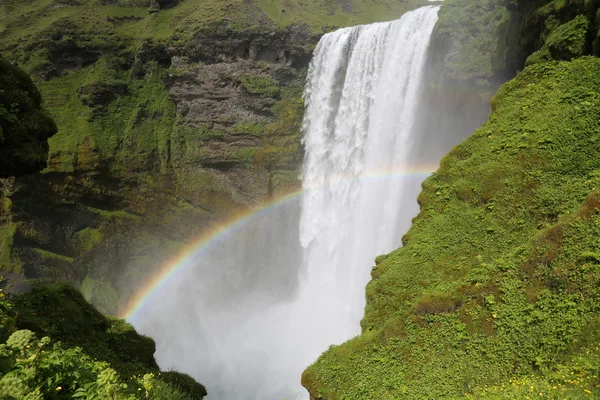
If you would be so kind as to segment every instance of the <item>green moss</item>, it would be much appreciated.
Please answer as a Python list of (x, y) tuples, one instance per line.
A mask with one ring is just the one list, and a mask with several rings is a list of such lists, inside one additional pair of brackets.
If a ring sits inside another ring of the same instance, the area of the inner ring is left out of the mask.
[(37, 248), (31, 249), (44, 260), (51, 261), (55, 261), (72, 264), (73, 262), (73, 258), (41, 249)]
[[(303, 374), (303, 383), (316, 398), (332, 399), (458, 398), (467, 395), (477, 398), (521, 398), (531, 385), (545, 393), (554, 386), (575, 398), (598, 394), (596, 352), (599, 341), (596, 319), (600, 303), (600, 264), (596, 257), (600, 249), (600, 142), (596, 141), (600, 107), (600, 59), (582, 58), (569, 62), (549, 62), (530, 66), (500, 90), (493, 103), (495, 108), (488, 122), (443, 159), (439, 170), (424, 182), (419, 199), (422, 209), (404, 240), (404, 246), (380, 261), (367, 288), (367, 300), (362, 335), (342, 345), (330, 348)], [(568, 376), (572, 371), (582, 378), (576, 386)]]
[(247, 123), (238, 123), (232, 126), (229, 130), (230, 133), (236, 135), (249, 135), (259, 137), (263, 135), (265, 128), (263, 124), (249, 122)]
[(16, 234), (17, 225), (12, 223), (8, 223), (0, 226), (0, 269), (4, 271), (16, 273), (21, 273), (23, 264), (20, 260), (13, 256), (13, 252), (12, 250), (15, 232)]
[(242, 85), (249, 93), (254, 94), (260, 95), (266, 97), (276, 97), (279, 93), (279, 88), (276, 82), (270, 78), (265, 76), (261, 76), (248, 74), (243, 74), (240, 79)]
[(553, 30), (548, 37), (545, 44), (548, 48), (550, 53), (555, 60), (566, 60), (583, 55), (586, 49), (586, 37), (589, 25), (589, 22), (584, 15), (578, 15), (577, 17)]
[(103, 235), (101, 230), (92, 228), (86, 228), (82, 230), (75, 233), (76, 238), (79, 242), (79, 246), (85, 251), (89, 251), (98, 245), (103, 241)]
[(121, 210), (112, 211), (99, 209), (91, 207), (88, 207), (88, 210), (96, 213), (106, 219), (130, 220), (136, 220), (140, 218), (137, 216)]
[(45, 105), (58, 125), (58, 133), (49, 140), (50, 146), (50, 168), (62, 171), (72, 171), (76, 166), (77, 146), (84, 142), (87, 135), (91, 110), (82, 104), (77, 95), (77, 90), (84, 82), (89, 69), (83, 69), (68, 76), (56, 78), (49, 81), (40, 83), (40, 88), (45, 94)]

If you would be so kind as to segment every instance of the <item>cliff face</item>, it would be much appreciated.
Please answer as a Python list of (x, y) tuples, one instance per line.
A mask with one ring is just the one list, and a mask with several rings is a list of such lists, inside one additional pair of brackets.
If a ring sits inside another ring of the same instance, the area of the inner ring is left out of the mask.
[[(419, 201), (422, 210), (403, 240), (403, 248), (377, 258), (366, 293), (367, 300), (361, 335), (339, 346), (333, 346), (303, 373), (302, 382), (314, 399), (477, 398), (582, 398), (598, 394), (598, 341), (600, 264), (598, 234), (600, 211), (598, 126), (600, 59), (585, 54), (596, 54), (598, 3), (551, 0), (531, 10), (529, 2), (493, 2), (503, 8), (489, 13), (510, 11), (525, 31), (539, 34), (532, 42), (526, 67), (492, 99), (492, 114), (482, 127), (443, 158), (439, 170), (424, 182)], [(486, 71), (473, 73), (472, 65), (448, 65), (455, 78), (492, 77)], [(441, 10), (440, 29), (449, 22), (443, 11), (468, 3), (446, 0)], [(462, 49), (449, 50), (469, 53), (470, 43)]]
[[(314, 40), (312, 33), (304, 28), (290, 28), (237, 39), (226, 30), (219, 35), (205, 34), (194, 40), (195, 51), (176, 47), (160, 48), (143, 41), (129, 71), (122, 71), (115, 56), (104, 55), (92, 65), (42, 83), (41, 87), (49, 93), (48, 107), (57, 117), (61, 130), (51, 143), (48, 169), (42, 174), (4, 181), (4, 190), (10, 203), (4, 212), (7, 220), (2, 268), (6, 271), (30, 278), (83, 282), (84, 293), (105, 311), (115, 313), (120, 296), (151, 271), (181, 243), (185, 242), (236, 210), (255, 206), (271, 197), (295, 189), (302, 156), (299, 132), (303, 108), (301, 97), (305, 72)], [(68, 87), (60, 96), (56, 92)]]
[(24, 291), (29, 281), (73, 281), (101, 311), (115, 314), (132, 290), (184, 244), (234, 213), (298, 188), (298, 172), (302, 158), (300, 131), (303, 109), (302, 94), (306, 69), (320, 33), (338, 26), (396, 17), (425, 1), (368, 1), (286, 2), (285, 6), (274, 0), (246, 1), (78, 1), (56, 0), (46, 3), (8, 1), (0, 6), (5, 18), (0, 26), (0, 52), (34, 76), (47, 106), (59, 129), (50, 142), (48, 168), (41, 173), (2, 181), (2, 207), (0, 268), (10, 291)]
[(48, 138), (56, 133), (56, 125), (41, 108), (41, 95), (27, 74), (17, 67), (0, 57), (0, 109), (0, 177), (18, 176), (40, 170), (45, 167), (48, 154)]

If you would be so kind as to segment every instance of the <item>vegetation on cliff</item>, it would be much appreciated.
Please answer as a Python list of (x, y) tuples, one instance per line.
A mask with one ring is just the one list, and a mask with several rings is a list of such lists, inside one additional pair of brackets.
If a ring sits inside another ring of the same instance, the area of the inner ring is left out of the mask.
[(41, 108), (41, 96), (38, 90), (26, 73), (0, 56), (0, 178), (12, 176), (17, 176), (41, 170), (45, 167), (48, 154), (48, 138), (56, 133), (57, 129), (55, 123)]
[(540, 60), (566, 60), (586, 54), (598, 54), (598, 24), (596, 12), (600, 3), (596, 0), (484, 0), (480, 1), (462, 0), (447, 0), (441, 5), (440, 16), (433, 38), (433, 47), (439, 50), (439, 62), (444, 64), (445, 74), (450, 79), (461, 81), (470, 81), (482, 86), (494, 86), (511, 78), (525, 63), (530, 64)]
[[(600, 113), (600, 59), (582, 55), (594, 53), (595, 19), (588, 18), (599, 8), (594, 2), (553, 1), (536, 10), (532, 23), (544, 22), (535, 48), (550, 55), (536, 58), (494, 97), (490, 119), (442, 160), (439, 170), (424, 182), (419, 201), (422, 210), (403, 240), (403, 247), (377, 259), (366, 293), (367, 301), (361, 335), (339, 346), (333, 346), (303, 373), (302, 383), (315, 399), (476, 398), (592, 398), (600, 394), (600, 318), (600, 148), (598, 140)], [(443, 7), (460, 3), (448, 0)]]
[[(289, 29), (273, 22), (256, 6), (245, 2), (155, 2), (161, 12), (148, 14), (148, 2), (90, 1), (8, 1), (1, 4), (0, 52), (33, 76), (59, 131), (50, 141), (48, 167), (43, 173), (0, 181), (0, 266), (11, 291), (21, 291), (29, 279), (46, 281), (69, 280), (81, 285), (84, 294), (105, 312), (114, 314), (133, 288), (185, 242), (240, 208), (252, 207), (271, 196), (295, 189), (302, 154), (299, 130), (302, 113), (302, 82), (314, 39), (309, 28)], [(271, 82), (269, 87), (254, 87), (262, 82)], [(44, 167), (46, 155), (35, 162)], [(3, 175), (16, 175), (3, 167)]]
[(155, 346), (151, 339), (137, 334), (131, 326), (123, 321), (105, 317), (86, 301), (77, 290), (66, 284), (52, 286), (37, 287), (26, 294), (8, 298), (0, 292), (0, 369), (0, 399), (51, 399), (70, 398), (93, 399), (202, 399), (206, 394), (205, 388), (186, 375), (175, 372), (159, 372), (153, 357)]
[(598, 362), (600, 294), (600, 164), (598, 134), (600, 95), (600, 59), (583, 58), (569, 62), (551, 62), (532, 65), (503, 87), (493, 101), (493, 112), (488, 122), (443, 159), (439, 170), (424, 182), (420, 198), (421, 212), (404, 238), (404, 247), (378, 260), (367, 288), (367, 300), (362, 335), (340, 346), (333, 346), (303, 374), (303, 383), (315, 398), (333, 399), (452, 398), (468, 394), (476, 397), (511, 398), (533, 396), (585, 397), (588, 392), (599, 393), (600, 366)]

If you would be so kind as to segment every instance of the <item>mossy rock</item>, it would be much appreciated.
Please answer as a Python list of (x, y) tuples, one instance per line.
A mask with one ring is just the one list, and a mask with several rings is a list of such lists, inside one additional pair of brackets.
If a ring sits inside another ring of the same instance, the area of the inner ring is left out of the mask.
[(147, 337), (137, 334), (131, 325), (122, 320), (110, 319), (101, 314), (96, 308), (86, 301), (80, 292), (69, 284), (60, 283), (53, 285), (40, 285), (21, 295), (11, 297), (17, 317), (16, 322), (17, 329), (30, 329), (40, 337), (49, 336), (68, 345), (81, 347), (90, 356), (110, 363), (119, 372), (126, 376), (152, 371), (159, 371), (153, 356), (155, 351), (154, 341)]
[(572, 58), (581, 56), (585, 54), (586, 48), (587, 33), (590, 23), (584, 15), (579, 15), (575, 18), (567, 23), (561, 25), (552, 31), (548, 37), (545, 44), (548, 48), (548, 50), (553, 59), (558, 60), (568, 60)]
[(39, 171), (45, 167), (49, 148), (48, 139), (57, 132), (56, 124), (41, 108), (41, 97), (40, 93), (28, 75), (22, 70), (0, 56), (0, 177), (16, 176)]

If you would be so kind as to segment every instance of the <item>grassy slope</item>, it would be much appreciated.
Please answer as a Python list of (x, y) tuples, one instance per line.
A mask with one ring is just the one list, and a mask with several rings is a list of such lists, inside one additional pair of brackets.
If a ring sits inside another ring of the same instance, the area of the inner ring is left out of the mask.
[[(77, 388), (88, 387), (89, 380), (93, 382), (100, 371), (109, 367), (116, 371), (120, 384), (127, 384), (118, 397), (132, 399), (145, 398), (168, 399), (200, 399), (207, 394), (205, 388), (186, 375), (173, 371), (160, 373), (153, 356), (155, 349), (154, 341), (147, 337), (137, 334), (133, 327), (124, 321), (106, 317), (89, 304), (77, 290), (67, 284), (34, 287), (29, 293), (8, 298), (0, 291), (0, 343), (5, 342), (7, 338), (17, 330), (32, 330), (38, 339), (48, 335), (53, 345), (45, 347), (41, 354), (37, 353), (26, 361), (20, 360), (21, 369), (12, 362), (5, 346), (0, 357), (0, 397), (4, 399), (20, 398), (30, 391), (40, 390), (44, 399), (71, 398)], [(5, 379), (11, 376), (23, 382), (26, 388), (17, 397)], [(106, 390), (108, 383), (99, 380), (99, 389)], [(105, 392), (98, 397), (89, 396), (84, 398), (107, 398)], [(144, 374), (152, 374), (152, 385), (148, 386), (149, 377)], [(37, 347), (34, 343), (27, 352), (34, 352)], [(35, 368), (36, 373), (24, 372)], [(4, 397), (12, 391), (13, 397)]]
[[(60, 18), (88, 18), (88, 27), (98, 24), (112, 24), (107, 18), (136, 17), (116, 24), (116, 31), (120, 35), (138, 39), (142, 38), (167, 39), (177, 32), (189, 33), (194, 27), (208, 26), (226, 19), (241, 27), (250, 28), (261, 28), (266, 20), (277, 26), (286, 26), (293, 23), (307, 24), (319, 32), (323, 26), (345, 26), (387, 20), (397, 18), (407, 11), (421, 5), (429, 4), (424, 0), (412, 0), (400, 2), (388, 0), (343, 1), (337, 0), (308, 0), (304, 1), (258, 0), (254, 2), (239, 0), (183, 0), (173, 7), (162, 10), (158, 13), (148, 14), (145, 1), (139, 1), (139, 7), (108, 5), (103, 5), (97, 0), (81, 0), (77, 6), (69, 6), (70, 1), (50, 0), (7, 0), (0, 5), (2, 13), (6, 16), (0, 23), (0, 34), (10, 43), (14, 43), (21, 37), (42, 31)], [(263, 16), (263, 20), (255, 18), (260, 14)], [(121, 3), (135, 4), (137, 2), (126, 2)]]
[(315, 397), (335, 399), (451, 398), (476, 393), (475, 397), (516, 398), (538, 394), (537, 388), (571, 398), (585, 398), (590, 390), (598, 395), (600, 365), (598, 361), (600, 294), (600, 146), (598, 126), (600, 115), (600, 59), (585, 58), (570, 62), (552, 62), (530, 66), (502, 88), (493, 102), (493, 113), (488, 122), (443, 159), (440, 169), (425, 182), (419, 199), (423, 209), (405, 238), (405, 246), (378, 261), (367, 289), (367, 302), (362, 335), (340, 346), (334, 346), (303, 374), (303, 382)]

